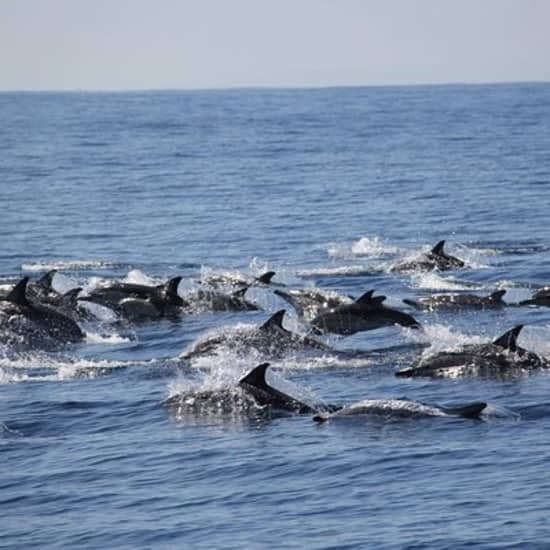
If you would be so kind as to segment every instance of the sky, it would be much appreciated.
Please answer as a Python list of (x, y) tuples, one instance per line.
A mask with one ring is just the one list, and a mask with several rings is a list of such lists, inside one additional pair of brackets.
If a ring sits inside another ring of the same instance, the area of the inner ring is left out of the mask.
[(550, 81), (550, 0), (0, 0), (0, 90), (115, 90), (190, 89), (245, 87), (305, 87), (362, 85), (399, 85), (403, 84)]

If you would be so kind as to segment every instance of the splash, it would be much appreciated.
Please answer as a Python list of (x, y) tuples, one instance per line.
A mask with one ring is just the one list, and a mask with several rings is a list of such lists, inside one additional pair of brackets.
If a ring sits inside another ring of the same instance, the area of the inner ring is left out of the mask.
[(467, 290), (482, 290), (484, 287), (475, 283), (457, 280), (452, 278), (444, 277), (434, 271), (429, 272), (418, 273), (411, 276), (411, 283), (414, 288), (432, 290), (450, 290), (454, 291)]
[(21, 267), (22, 271), (35, 272), (55, 270), (61, 271), (66, 270), (74, 271), (96, 269), (111, 269), (120, 267), (121, 264), (107, 261), (91, 260), (67, 260), (63, 261), (38, 262), (30, 263), (23, 263)]
[(417, 343), (428, 343), (431, 345), (423, 351), (424, 357), (443, 351), (459, 350), (462, 346), (472, 344), (479, 344), (487, 342), (487, 338), (482, 337), (477, 335), (473, 336), (464, 334), (447, 325), (437, 324), (431, 325), (424, 325), (422, 330), (403, 329), (404, 335), (410, 340)]
[(400, 249), (389, 244), (378, 236), (365, 236), (352, 243), (333, 243), (328, 246), (327, 250), (329, 258), (334, 259), (351, 259), (355, 257), (360, 257), (379, 258), (399, 253)]

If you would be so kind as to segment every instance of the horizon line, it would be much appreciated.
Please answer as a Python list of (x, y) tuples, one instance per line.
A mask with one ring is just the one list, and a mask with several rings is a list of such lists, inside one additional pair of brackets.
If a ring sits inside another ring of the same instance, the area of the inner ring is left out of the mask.
[(319, 85), (314, 84), (308, 85), (238, 85), (203, 87), (186, 87), (116, 88), (14, 88), (0, 89), (0, 94), (17, 93), (110, 93), (140, 93), (163, 92), (209, 92), (232, 91), (281, 91), (362, 88), (387, 88), (410, 87), (431, 87), (476, 86), (522, 85), (539, 85), (550, 84), (550, 80), (498, 80), (496, 81), (469, 81), (425, 82), (382, 84), (341, 84)]

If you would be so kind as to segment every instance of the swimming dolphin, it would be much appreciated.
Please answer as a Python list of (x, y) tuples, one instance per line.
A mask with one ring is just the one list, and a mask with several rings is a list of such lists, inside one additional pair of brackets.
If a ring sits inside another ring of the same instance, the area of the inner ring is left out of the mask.
[(424, 254), (424, 257), (418, 260), (403, 263), (395, 265), (391, 269), (392, 272), (425, 271), (439, 270), (444, 271), (464, 267), (465, 263), (460, 259), (448, 254), (444, 250), (445, 240), (442, 240), (434, 246), (430, 252)]
[(313, 350), (324, 351), (333, 351), (330, 347), (312, 338), (294, 333), (284, 328), (282, 322), (286, 311), (284, 309), (275, 313), (264, 323), (258, 327), (250, 327), (238, 329), (209, 337), (197, 343), (187, 352), (181, 356), (184, 360), (199, 356), (215, 353), (221, 348), (228, 348), (238, 353), (246, 353), (252, 348), (267, 356), (281, 356), (289, 352)]
[(394, 374), (398, 377), (425, 377), (466, 376), (503, 376), (529, 370), (544, 368), (550, 368), (549, 360), (521, 347), (517, 343), (517, 338), (524, 325), (518, 325), (490, 343), (466, 345), (457, 351), (448, 351), (440, 352), (422, 359), (417, 366), (400, 370)]
[(426, 310), (430, 311), (437, 310), (479, 309), (494, 309), (502, 307), (506, 305), (502, 298), (507, 290), (498, 290), (485, 297), (469, 294), (451, 294), (447, 295), (443, 294), (417, 299), (418, 300), (403, 299), (403, 302), (420, 310)]
[(449, 407), (434, 405), (429, 405), (404, 399), (398, 399), (396, 400), (365, 400), (349, 406), (344, 407), (332, 413), (324, 413), (314, 416), (313, 420), (321, 423), (331, 419), (350, 418), (373, 416), (396, 418), (429, 417), (455, 416), (472, 419), (478, 419), (487, 406), (486, 402), (473, 402), (465, 405)]
[(382, 302), (387, 298), (383, 296), (373, 296), (374, 290), (369, 290), (354, 302), (324, 311), (312, 320), (311, 324), (317, 333), (334, 333), (344, 335), (350, 335), (358, 332), (372, 330), (385, 326), (400, 325), (413, 328), (420, 328), (419, 324), (412, 316), (398, 310), (384, 306)]
[(528, 300), (520, 301), (520, 305), (533, 305), (550, 307), (550, 287), (545, 287), (534, 293), (534, 295)]
[(259, 306), (245, 299), (245, 294), (249, 288), (248, 285), (229, 294), (216, 290), (211, 290), (199, 289), (196, 293), (186, 296), (186, 300), (190, 302), (190, 307), (194, 309), (205, 309), (211, 311), (256, 311), (260, 310)]
[(81, 296), (79, 300), (91, 302), (110, 308), (123, 316), (130, 311), (130, 319), (138, 316), (138, 311), (146, 313), (145, 317), (154, 318), (178, 313), (180, 308), (188, 305), (177, 293), (178, 286), (183, 277), (179, 276), (171, 279), (163, 284), (154, 286), (132, 283), (115, 282), (108, 285), (95, 288), (86, 296)]
[(42, 336), (59, 344), (81, 342), (84, 338), (84, 334), (76, 322), (68, 316), (50, 306), (30, 301), (26, 295), (26, 289), (28, 282), (28, 277), (24, 277), (0, 303), (0, 324), (10, 332), (11, 328), (25, 339), (40, 342)]
[(342, 296), (332, 292), (325, 292), (318, 289), (311, 288), (309, 289), (295, 289), (284, 291), (278, 289), (274, 290), (274, 293), (292, 305), (300, 317), (308, 321), (314, 319), (321, 311), (352, 303), (354, 299), (347, 296)]
[(273, 271), (268, 271), (257, 277), (253, 277), (252, 279), (236, 275), (215, 274), (208, 276), (204, 279), (199, 280), (198, 282), (217, 288), (223, 286), (255, 286), (253, 285), (263, 286), (272, 285), (271, 281), (276, 272)]
[(237, 388), (214, 391), (203, 391), (178, 394), (167, 399), (165, 403), (173, 406), (177, 406), (180, 411), (201, 412), (208, 412), (213, 411), (227, 413), (238, 412), (256, 415), (268, 413), (275, 411), (283, 411), (298, 414), (309, 414), (316, 413), (322, 410), (337, 410), (334, 406), (316, 408), (278, 390), (267, 383), (266, 378), (266, 372), (270, 363), (262, 363), (253, 369), (238, 382)]

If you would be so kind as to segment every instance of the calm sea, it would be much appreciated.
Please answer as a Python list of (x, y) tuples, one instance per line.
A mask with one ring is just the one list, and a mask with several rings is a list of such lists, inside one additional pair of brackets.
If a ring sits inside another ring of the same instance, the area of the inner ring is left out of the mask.
[[(0, 286), (56, 268), (55, 286), (61, 290), (114, 278), (153, 284), (182, 274), (181, 294), (191, 291), (205, 274), (276, 272), (275, 281), (293, 288), (314, 286), (356, 296), (371, 288), (387, 296), (387, 304), (406, 309), (401, 300), (441, 291), (486, 293), (504, 287), (506, 302), (515, 303), (550, 281), (550, 85), (546, 84), (120, 93), (0, 93)], [(496, 312), (416, 314), (426, 328), (422, 336), (395, 327), (329, 340), (336, 349), (367, 352), (351, 358), (289, 356), (272, 360), (271, 383), (298, 397), (343, 404), (368, 399), (407, 398), (427, 403), (449, 404), (480, 400), (490, 403), (485, 419), (365, 417), (316, 425), (309, 415), (258, 419), (223, 414), (177, 415), (163, 400), (184, 390), (225, 387), (259, 362), (258, 356), (221, 355), (188, 362), (178, 357), (198, 339), (227, 327), (260, 324), (284, 304), (270, 289), (253, 288), (249, 294), (265, 311), (246, 313), (211, 313), (123, 328), (107, 319), (88, 325), (85, 343), (54, 353), (0, 351), (0, 548), (471, 548), (549, 548), (550, 376), (544, 372), (508, 379), (404, 380), (393, 377), (395, 370), (414, 364), (424, 351), (414, 344), (427, 343), (433, 350), (493, 339), (518, 323), (525, 324), (519, 344), (550, 357), (550, 309), (512, 306)], [(449, 251), (467, 261), (469, 269), (445, 273), (399, 275), (388, 271), (393, 262), (428, 248), (444, 238)], [(289, 307), (286, 327), (304, 331)]]

